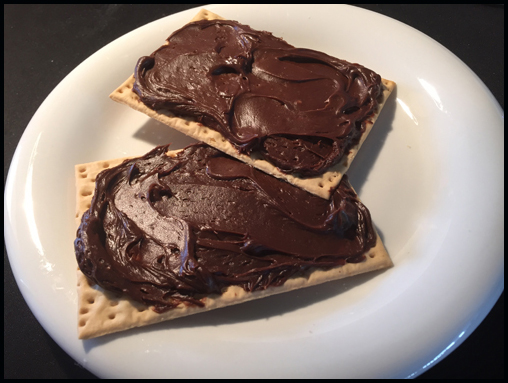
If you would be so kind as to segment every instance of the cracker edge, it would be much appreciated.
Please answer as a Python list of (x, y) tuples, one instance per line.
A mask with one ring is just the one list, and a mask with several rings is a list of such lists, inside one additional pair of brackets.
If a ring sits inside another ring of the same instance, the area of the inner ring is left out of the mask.
[[(134, 82), (134, 75), (132, 75), (108, 96), (114, 101), (123, 104), (156, 120), (192, 138), (205, 143), (237, 159), (273, 176), (286, 181), (324, 199), (329, 199), (333, 191), (337, 186), (353, 161), (365, 140), (371, 131), (385, 104), (396, 85), (394, 81), (382, 79), (383, 91), (382, 100), (373, 116), (366, 123), (365, 130), (360, 139), (358, 144), (351, 148), (347, 156), (338, 163), (321, 175), (313, 177), (303, 177), (282, 172), (278, 168), (267, 161), (257, 157), (255, 153), (249, 156), (238, 152), (235, 147), (218, 132), (187, 118), (180, 118), (167, 111), (156, 112), (143, 104), (136, 93), (132, 90)], [(224, 18), (207, 10), (203, 9), (190, 21), (220, 19)]]
[[(288, 279), (284, 285), (250, 293), (237, 286), (230, 287), (221, 295), (211, 295), (203, 299), (206, 307), (188, 307), (183, 304), (172, 310), (161, 314), (156, 313), (149, 307), (131, 299), (103, 289), (98, 286), (90, 284), (88, 279), (77, 267), (78, 311), (78, 338), (84, 340), (182, 317), (278, 294), (356, 275), (393, 266), (392, 262), (378, 234), (375, 247), (369, 250), (363, 263), (349, 264), (324, 271), (317, 269), (308, 273), (304, 276)], [(75, 166), (76, 192), (76, 222), (79, 227), (82, 214), (89, 209), (95, 187), (95, 179), (102, 170), (119, 165), (129, 157), (114, 160), (100, 161)], [(179, 151), (170, 151), (167, 155), (174, 156)]]

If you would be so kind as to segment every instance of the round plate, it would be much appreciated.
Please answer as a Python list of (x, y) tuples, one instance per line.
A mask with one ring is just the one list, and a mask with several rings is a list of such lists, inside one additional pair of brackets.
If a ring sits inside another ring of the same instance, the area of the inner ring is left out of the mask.
[(432, 39), (398, 21), (359, 8), (344, 6), (224, 5), (206, 7), (219, 15), (271, 32), (296, 46), (315, 49), (369, 67), (398, 85), (348, 173), (352, 183), (370, 212), (395, 265), (393, 269), (359, 276), (190, 317), (86, 341), (77, 340), (77, 299), (73, 242), (75, 235), (74, 164), (144, 154), (156, 145), (172, 142), (175, 150), (193, 141), (108, 98), (109, 94), (130, 75), (138, 58), (158, 48), (171, 32), (185, 24), (198, 12), (195, 8), (146, 25), (114, 41), (86, 60), (62, 81), (40, 107), (27, 128), (13, 158), (5, 190), (5, 236), (10, 262), (19, 287), (32, 311), (51, 337), (79, 363), (100, 377), (196, 378), (201, 377), (322, 378), (415, 377), (450, 353), (475, 329), (497, 300), (504, 286), (503, 232), (504, 180), (503, 112), (481, 81), (456, 57)]

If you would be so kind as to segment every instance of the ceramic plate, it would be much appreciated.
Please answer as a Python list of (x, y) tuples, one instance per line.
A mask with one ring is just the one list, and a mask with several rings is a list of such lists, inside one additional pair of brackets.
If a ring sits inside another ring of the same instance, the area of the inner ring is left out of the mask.
[(453, 351), (480, 323), (497, 300), (504, 286), (503, 233), (504, 179), (503, 112), (486, 87), (466, 65), (438, 43), (410, 27), (379, 14), (349, 6), (209, 5), (208, 10), (282, 37), (295, 46), (317, 49), (352, 62), (359, 62), (398, 84), (373, 130), (349, 170), (351, 182), (368, 208), (396, 267), (389, 269), (174, 321), (86, 341), (77, 340), (77, 298), (73, 241), (75, 236), (73, 168), (75, 164), (144, 154), (156, 145), (171, 142), (176, 150), (192, 141), (107, 97), (131, 74), (138, 58), (155, 50), (174, 31), (196, 15), (197, 8), (173, 15), (139, 28), (109, 44), (81, 64), (58, 85), (34, 115), (21, 140), (12, 161), (5, 192), (5, 236), (12, 269), (28, 305), (48, 333), (74, 359), (99, 377), (212, 378), (222, 377), (305, 378), (415, 377)]

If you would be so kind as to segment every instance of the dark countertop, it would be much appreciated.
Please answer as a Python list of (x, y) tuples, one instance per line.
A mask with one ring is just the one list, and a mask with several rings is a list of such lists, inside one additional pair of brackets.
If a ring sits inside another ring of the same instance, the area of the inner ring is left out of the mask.
[[(34, 113), (55, 86), (81, 62), (101, 48), (122, 35), (149, 22), (198, 5), (174, 5), (4, 5), (4, 186), (11, 160), (23, 132)], [(487, 86), (504, 110), (504, 5), (358, 5), (401, 21), (419, 30), (441, 43), (468, 65)], [(56, 344), (36, 320), (21, 296), (10, 267), (4, 241), (4, 378), (95, 378), (92, 374), (81, 367)], [(504, 292), (493, 309), (472, 335), (450, 355), (418, 378), (504, 378)], [(107, 17), (107, 23), (96, 22), (100, 17)], [(78, 49), (72, 44), (79, 40)]]

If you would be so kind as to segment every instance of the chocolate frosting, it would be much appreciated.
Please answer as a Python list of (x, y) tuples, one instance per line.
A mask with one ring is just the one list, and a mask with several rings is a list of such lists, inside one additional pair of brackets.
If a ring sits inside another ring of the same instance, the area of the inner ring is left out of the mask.
[(186, 148), (174, 158), (165, 155), (169, 146), (158, 147), (142, 157), (129, 160), (118, 166), (104, 171), (97, 176), (94, 196), (89, 210), (84, 213), (75, 242), (75, 252), (80, 269), (91, 280), (106, 289), (127, 294), (134, 299), (148, 305), (154, 305), (157, 312), (162, 312), (182, 303), (201, 306), (203, 295), (222, 292), (225, 287), (236, 284), (249, 292), (280, 285), (290, 277), (315, 267), (326, 268), (364, 260), (365, 252), (375, 245), (377, 238), (367, 209), (358, 199), (345, 176), (328, 201), (268, 175), (203, 144), (197, 144)]
[(133, 89), (145, 105), (155, 110), (168, 110), (177, 115), (191, 117), (210, 128), (218, 131), (242, 153), (249, 154), (255, 152), (284, 172), (310, 176), (319, 174), (340, 161), (359, 140), (367, 122), (379, 105), (377, 99), (382, 93), (381, 79), (378, 74), (360, 65), (341, 60), (315, 50), (296, 48), (267, 32), (258, 31), (234, 21), (214, 20), (203, 20), (188, 24), (175, 32), (166, 40), (170, 43), (161, 47), (150, 56), (140, 58), (135, 69), (135, 83)]

